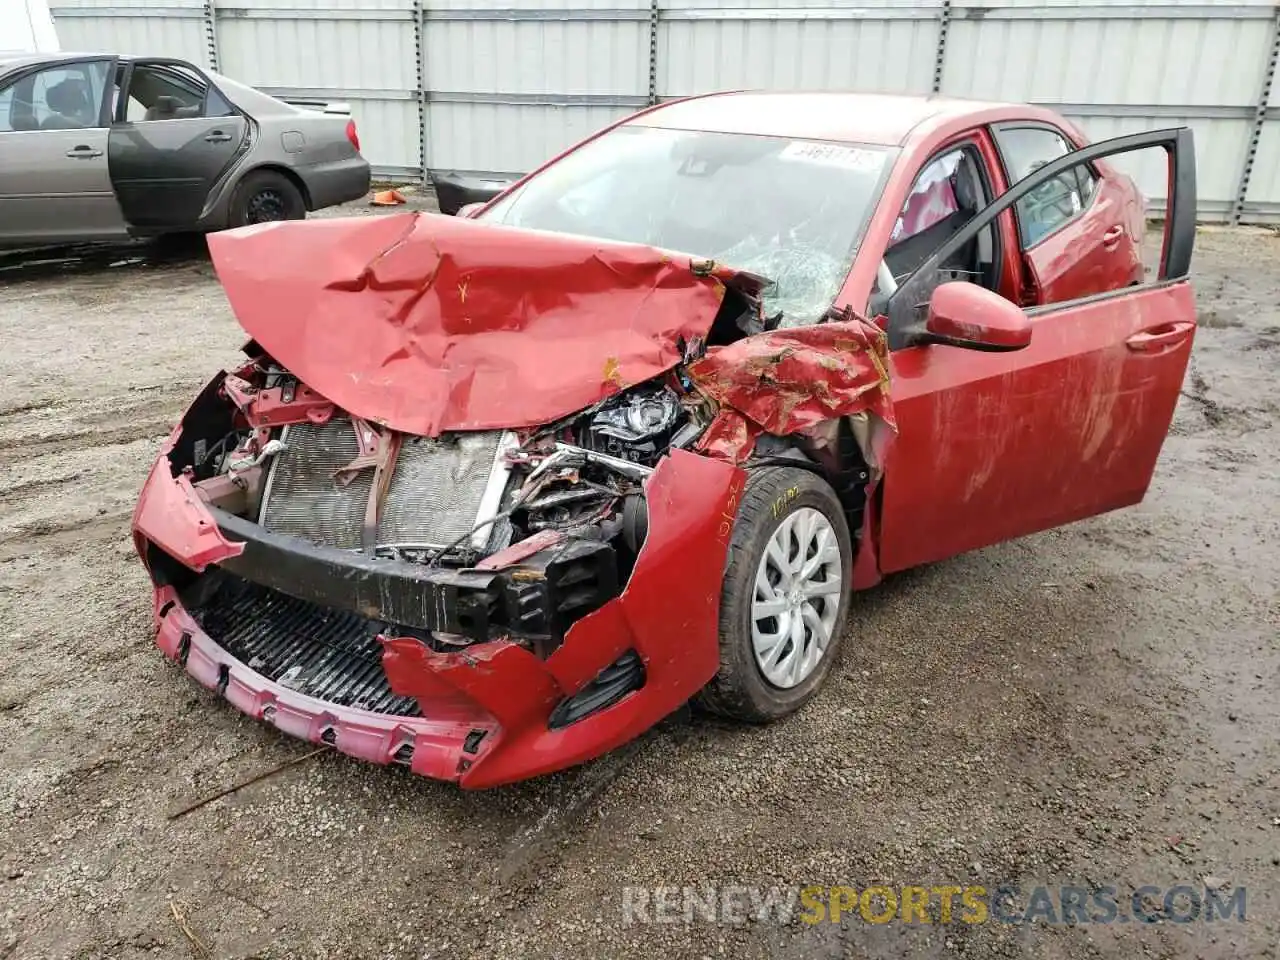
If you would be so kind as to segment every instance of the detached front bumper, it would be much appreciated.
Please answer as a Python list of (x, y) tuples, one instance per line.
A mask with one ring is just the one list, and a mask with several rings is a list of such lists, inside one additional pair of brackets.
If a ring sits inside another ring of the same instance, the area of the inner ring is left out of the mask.
[[(561, 645), (544, 660), (512, 641), (497, 639), (442, 654), (414, 636), (378, 636), (384, 678), (395, 697), (415, 700), (418, 715), (358, 708), (313, 697), (267, 677), (236, 657), (196, 619), (173, 585), (153, 569), (158, 646), (203, 685), (220, 693), (243, 712), (298, 737), (331, 746), (364, 761), (407, 764), (415, 773), (479, 788), (532, 777), (583, 762), (630, 741), (684, 703), (713, 677), (719, 664), (717, 635), (720, 589), (727, 545), (744, 479), (742, 471), (726, 463), (675, 450), (646, 482), (650, 532), (623, 594), (573, 624)], [(165, 448), (145, 486), (134, 518), (135, 540), (145, 560), (150, 543), (196, 573), (213, 566), (241, 567), (246, 545), (226, 534), (183, 476), (173, 477)], [(620, 668), (639, 659), (644, 684), (617, 699), (606, 695)]]

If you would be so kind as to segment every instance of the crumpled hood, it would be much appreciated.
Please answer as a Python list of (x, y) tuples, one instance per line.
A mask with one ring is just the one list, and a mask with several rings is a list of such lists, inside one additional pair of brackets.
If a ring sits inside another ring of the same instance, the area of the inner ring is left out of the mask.
[(312, 388), (351, 413), (406, 433), (434, 436), (444, 431), (527, 427), (545, 424), (583, 409), (622, 389), (667, 371), (682, 359), (679, 343), (707, 336), (734, 271), (695, 269), (690, 259), (648, 247), (521, 230), (439, 215), (412, 214), (273, 223), (213, 234), (208, 239), (211, 257), (232, 308), (242, 326), (266, 352)]

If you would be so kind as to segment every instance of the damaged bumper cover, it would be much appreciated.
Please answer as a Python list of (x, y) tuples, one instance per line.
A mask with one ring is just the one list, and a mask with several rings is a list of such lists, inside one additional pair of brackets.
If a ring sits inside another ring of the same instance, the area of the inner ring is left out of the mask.
[[(682, 705), (713, 677), (718, 665), (719, 595), (726, 550), (745, 477), (739, 467), (684, 451), (673, 451), (645, 482), (650, 531), (623, 593), (574, 623), (555, 652), (543, 659), (513, 639), (493, 639), (450, 652), (436, 651), (416, 636), (379, 635), (381, 667), (392, 694), (417, 702), (417, 716), (357, 708), (306, 695), (237, 658), (195, 616), (176, 588), (153, 570), (158, 647), (206, 687), (218, 692), (243, 712), (294, 735), (375, 763), (402, 763), (423, 775), (480, 788), (540, 775), (585, 761), (629, 741)], [(494, 571), (432, 571), (403, 562), (328, 556), (316, 550), (270, 542), (271, 535), (203, 503), (185, 476), (174, 476), (166, 455), (179, 435), (175, 432), (146, 481), (134, 518), (135, 542), (145, 561), (152, 545), (195, 573), (214, 567), (254, 581), (381, 620), (406, 619), (434, 629), (434, 604), (468, 576), (495, 583)], [(296, 565), (292, 570), (274, 561), (283, 556)]]
[(612, 548), (597, 541), (574, 540), (546, 553), (546, 559), (535, 567), (521, 566), (517, 577), (500, 570), (443, 568), (314, 545), (301, 539), (267, 532), (259, 525), (211, 506), (208, 510), (225, 538), (243, 544), (242, 552), (219, 561), (218, 566), (249, 581), (305, 601), (359, 613), (376, 620), (485, 641), (503, 630), (522, 637), (539, 638), (563, 626), (553, 621), (569, 601), (562, 595), (570, 591), (606, 597), (616, 592), (616, 569)]

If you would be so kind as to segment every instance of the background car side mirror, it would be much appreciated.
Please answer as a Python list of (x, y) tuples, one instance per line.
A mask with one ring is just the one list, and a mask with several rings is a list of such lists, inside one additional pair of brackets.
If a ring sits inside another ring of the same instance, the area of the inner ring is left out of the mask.
[(992, 291), (973, 283), (962, 281), (952, 281), (939, 285), (931, 295), (923, 340), (971, 349), (996, 352), (1022, 349), (1030, 343), (1032, 332), (1031, 322), (1021, 308)]

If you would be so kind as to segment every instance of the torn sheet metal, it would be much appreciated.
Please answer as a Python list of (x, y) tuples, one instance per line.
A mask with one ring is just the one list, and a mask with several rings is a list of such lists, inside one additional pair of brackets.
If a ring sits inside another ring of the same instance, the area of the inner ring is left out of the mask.
[[(497, 640), (449, 653), (435, 653), (415, 639), (399, 637), (383, 639), (383, 666), (393, 692), (418, 698), (424, 716), (435, 716), (439, 704), (471, 703), (475, 716), (487, 718), (492, 734), (459, 772), (464, 787), (489, 786), (529, 777), (581, 762), (623, 744), (679, 707), (711, 680), (719, 666), (718, 632), (720, 591), (727, 548), (746, 478), (742, 469), (678, 449), (662, 460), (644, 485), (650, 511), (648, 535), (623, 593), (572, 625), (561, 647), (544, 662), (513, 642)], [(580, 690), (626, 650), (637, 651), (646, 670), (646, 684), (613, 705), (561, 729), (549, 729), (547, 719), (558, 702)]]
[(862, 528), (858, 535), (853, 577), (857, 589), (873, 585), (879, 580), (875, 494), (896, 426), (893, 414), (885, 333), (873, 324), (851, 315), (847, 320), (810, 327), (781, 330), (745, 339), (725, 347), (713, 348), (688, 370), (698, 387), (721, 405), (717, 416), (700, 439), (698, 449), (708, 456), (739, 464), (750, 457), (762, 432), (778, 436), (802, 434), (819, 447), (835, 448), (840, 421), (848, 422), (870, 472)]
[(194, 487), (189, 476), (184, 473), (173, 474), (168, 457), (180, 435), (180, 428), (175, 428), (163, 445), (143, 487), (132, 521), (136, 544), (140, 533), (197, 572), (202, 571), (211, 563), (239, 555), (245, 549), (243, 544), (229, 541), (216, 524), (203, 499)]
[(414, 435), (437, 436), (443, 431), (535, 427), (584, 409), (625, 387), (657, 376), (681, 361), (681, 344), (707, 336), (734, 272), (644, 246), (521, 230), (450, 217), (416, 213), (385, 217), (270, 223), (210, 235), (211, 257), (238, 320), (260, 346), (319, 395), (355, 415)]
[[(689, 375), (701, 390), (721, 404), (721, 412), (698, 445), (707, 454), (738, 462), (748, 456), (760, 431), (779, 436), (821, 432), (822, 426), (862, 412), (871, 413), (890, 428), (894, 426), (888, 369), (887, 348), (884, 333), (870, 323), (854, 317), (846, 321), (778, 331), (744, 339), (728, 346), (710, 348), (705, 356), (690, 366)], [(865, 425), (858, 438), (869, 464), (882, 463), (884, 431), (866, 431)]]

